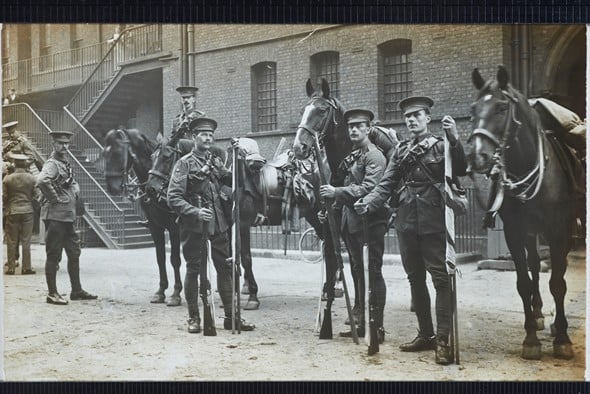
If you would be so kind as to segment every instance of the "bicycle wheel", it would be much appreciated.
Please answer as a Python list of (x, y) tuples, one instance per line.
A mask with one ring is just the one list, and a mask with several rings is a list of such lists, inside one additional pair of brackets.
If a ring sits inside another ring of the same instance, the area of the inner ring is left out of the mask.
[(323, 258), (323, 242), (317, 235), (313, 227), (311, 227), (304, 231), (300, 237), (298, 245), (300, 254), (303, 260), (308, 263), (315, 264), (320, 262)]

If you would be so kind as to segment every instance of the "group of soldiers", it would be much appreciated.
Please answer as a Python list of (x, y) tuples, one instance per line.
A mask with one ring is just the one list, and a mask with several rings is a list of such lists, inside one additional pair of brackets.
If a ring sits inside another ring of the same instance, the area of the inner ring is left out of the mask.
[[(434, 349), (436, 363), (448, 364), (454, 361), (449, 347), (450, 291), (445, 264), (445, 236), (444, 201), (436, 184), (444, 181), (444, 140), (430, 133), (432, 99), (425, 97), (409, 97), (399, 103), (412, 138), (400, 143), (389, 158), (371, 142), (369, 135), (374, 115), (367, 109), (351, 109), (344, 114), (353, 148), (340, 166), (344, 180), (343, 186), (322, 185), (319, 192), (322, 197), (333, 201), (336, 212), (340, 215), (341, 231), (349, 256), (354, 286), (355, 302), (351, 327), (361, 337), (365, 333), (365, 278), (362, 255), (363, 244), (368, 242), (369, 254), (368, 270), (371, 295), (369, 302), (374, 311), (374, 321), (378, 328), (379, 340), (384, 341), (383, 317), (386, 299), (386, 287), (382, 272), (384, 237), (388, 229), (388, 201), (398, 209), (395, 223), (403, 265), (408, 277), (418, 323), (418, 334), (415, 339), (400, 346), (401, 351), (414, 352)], [(232, 293), (238, 289), (237, 280), (232, 284), (232, 263), (228, 230), (232, 223), (232, 203), (231, 174), (221, 159), (211, 153), (217, 122), (195, 108), (197, 87), (178, 87), (184, 109), (174, 120), (171, 135), (178, 134), (193, 141), (193, 150), (178, 160), (173, 169), (167, 193), (168, 205), (179, 217), (183, 255), (187, 264), (184, 286), (189, 316), (187, 327), (189, 333), (202, 332), (198, 302), (199, 286), (202, 294), (210, 285), (203, 271), (207, 262), (207, 239), (210, 243), (211, 257), (217, 273), (217, 287), (225, 309), (224, 329), (232, 329)], [(11, 153), (16, 170), (4, 178), (5, 220), (7, 227), (9, 265), (7, 273), (14, 273), (14, 226), (28, 227), (33, 208), (29, 203), (24, 210), (13, 210), (11, 203), (20, 199), (12, 190), (19, 181), (27, 190), (23, 199), (34, 201), (35, 186), (41, 191), (44, 197), (42, 218), (46, 226), (46, 247), (47, 259), (45, 268), (48, 290), (47, 303), (64, 305), (68, 302), (58, 293), (55, 278), (62, 251), (66, 250), (71, 287), (70, 300), (98, 298), (82, 289), (79, 276), (80, 243), (74, 225), (76, 205), (80, 190), (67, 159), (67, 150), (72, 133), (63, 131), (51, 132), (53, 139), (53, 153), (44, 164), (38, 178), (26, 173), (25, 164), (31, 158), (21, 153)], [(466, 161), (455, 122), (449, 115), (442, 118), (442, 127), (450, 143), (454, 176), (465, 176)], [(430, 308), (430, 298), (426, 284), (426, 272), (430, 272), (436, 291), (436, 333), (433, 326)], [(242, 331), (252, 331), (255, 326), (241, 319), (237, 307), (237, 323)], [(23, 256), (23, 273), (32, 273), (29, 256)], [(16, 128), (16, 121), (3, 126), (10, 133)], [(30, 244), (30, 239), (21, 234), (19, 238), (23, 245)], [(341, 336), (350, 336), (353, 331), (343, 331)], [(320, 212), (320, 220), (326, 220), (326, 213)], [(234, 139), (231, 143), (236, 147), (240, 140)]]
[[(32, 268), (30, 247), (36, 212), (40, 210), (40, 217), (45, 225), (45, 235), (46, 255), (45, 272), (48, 289), (47, 303), (59, 305), (64, 305), (68, 303), (57, 290), (56, 275), (64, 249), (67, 257), (67, 269), (71, 284), (70, 300), (88, 300), (98, 298), (82, 289), (79, 271), (80, 239), (74, 225), (76, 217), (76, 208), (80, 195), (80, 189), (74, 178), (72, 169), (67, 158), (68, 147), (73, 133), (68, 131), (52, 131), (53, 150), (49, 158), (45, 161), (28, 140), (17, 131), (18, 121), (12, 121), (2, 125), (7, 134), (3, 141), (3, 219), (7, 248), (7, 275), (14, 275), (19, 253), (19, 243), (22, 247), (22, 275), (36, 274)], [(35, 176), (34, 169), (40, 172)]]
[[(411, 352), (434, 350), (436, 363), (445, 365), (453, 362), (453, 354), (449, 345), (451, 296), (445, 261), (446, 233), (444, 214), (445, 204), (438, 185), (444, 180), (444, 139), (429, 133), (428, 126), (431, 121), (430, 110), (434, 103), (429, 97), (409, 97), (399, 102), (411, 138), (400, 143), (388, 159), (369, 139), (373, 113), (365, 109), (348, 110), (344, 115), (354, 150), (339, 165), (345, 176), (343, 186), (324, 185), (319, 189), (322, 197), (334, 200), (334, 206), (341, 216), (341, 232), (348, 252), (354, 287), (355, 300), (353, 310), (354, 323), (349, 331), (340, 332), (340, 336), (349, 337), (356, 328), (358, 337), (365, 336), (365, 285), (364, 268), (368, 269), (370, 292), (369, 302), (380, 343), (384, 340), (383, 316), (386, 298), (386, 287), (382, 273), (384, 237), (388, 229), (388, 206), (396, 209), (394, 224), (397, 232), (403, 267), (410, 283), (412, 298), (418, 324), (417, 338), (400, 346), (400, 351)], [(467, 166), (465, 156), (454, 119), (448, 115), (442, 118), (442, 127), (449, 141), (454, 176), (464, 176)], [(430, 297), (426, 283), (426, 272), (430, 273), (436, 292), (436, 333), (433, 326), (430, 305)], [(369, 246), (368, 268), (363, 266), (362, 250), (364, 242)], [(319, 220), (325, 220), (326, 213), (320, 211)]]

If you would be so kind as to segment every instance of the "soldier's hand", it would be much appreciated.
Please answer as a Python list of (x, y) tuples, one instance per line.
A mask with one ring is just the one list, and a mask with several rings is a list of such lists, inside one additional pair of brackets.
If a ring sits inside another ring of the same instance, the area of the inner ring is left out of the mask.
[(445, 115), (442, 119), (442, 127), (446, 134), (449, 141), (451, 145), (455, 145), (457, 143), (459, 136), (455, 121), (451, 116), (447, 115)]
[(57, 199), (57, 203), (67, 204), (69, 201), (70, 200), (66, 197), (62, 196), (58, 196)]
[(334, 198), (336, 189), (334, 186), (330, 185), (324, 185), (320, 186), (320, 196), (326, 198)]
[(207, 208), (202, 208), (199, 210), (198, 217), (199, 215), (199, 220), (206, 221), (211, 221), (213, 218), (213, 212), (211, 209)]
[(356, 213), (360, 215), (364, 215), (368, 213), (368, 203), (366, 203), (363, 199), (359, 199), (359, 200), (355, 202), (353, 206)]
[(232, 137), (230, 141), (230, 142), (232, 149), (236, 149), (239, 148), (239, 144), (240, 138), (238, 137)]
[(325, 209), (323, 209), (319, 211), (317, 215), (318, 219), (322, 224), (326, 222), (327, 220), (327, 213)]

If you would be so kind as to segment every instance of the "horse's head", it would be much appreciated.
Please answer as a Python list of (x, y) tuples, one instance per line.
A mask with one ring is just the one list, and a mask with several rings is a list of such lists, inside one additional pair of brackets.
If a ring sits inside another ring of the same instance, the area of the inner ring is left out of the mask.
[(103, 154), (105, 161), (105, 174), (107, 189), (110, 195), (121, 195), (124, 190), (126, 180), (133, 161), (129, 138), (125, 130), (121, 128), (110, 130), (106, 135), (104, 141), (104, 149)]
[(326, 145), (332, 145), (335, 149), (344, 148), (344, 155), (350, 152), (351, 144), (343, 119), (344, 108), (338, 100), (330, 96), (330, 90), (328, 82), (322, 78), (321, 89), (319, 92), (315, 90), (309, 78), (306, 85), (307, 94), (311, 98), (304, 108), (301, 121), (297, 129), (296, 135), (293, 146), (293, 151), (296, 158), (302, 160), (308, 158), (313, 149), (315, 137)]
[(138, 130), (134, 129), (125, 129), (121, 127), (119, 128), (110, 130), (106, 135), (104, 141), (105, 148), (103, 152), (105, 160), (105, 175), (107, 186), (107, 191), (113, 195), (120, 195), (126, 191), (128, 185), (129, 173), (132, 166), (139, 181), (144, 183), (147, 178), (147, 173), (151, 166), (151, 153), (154, 149), (155, 143), (150, 140)]
[(509, 76), (505, 67), (499, 66), (496, 80), (484, 81), (477, 68), (472, 71), (472, 81), (478, 92), (477, 98), (471, 107), (471, 111), (473, 131), (469, 139), (473, 149), (468, 158), (471, 171), (478, 173), (489, 173), (498, 155), (502, 155), (510, 142), (515, 136), (521, 124), (517, 117), (519, 106), (525, 105), (526, 99), (509, 84)]

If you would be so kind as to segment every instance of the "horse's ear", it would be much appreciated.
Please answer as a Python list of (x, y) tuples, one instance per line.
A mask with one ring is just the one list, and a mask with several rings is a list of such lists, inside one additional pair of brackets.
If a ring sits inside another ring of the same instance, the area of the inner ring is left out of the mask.
[(507, 69), (502, 65), (501, 64), (498, 68), (497, 79), (499, 84), (499, 88), (503, 90), (506, 89), (507, 85), (509, 81), (509, 75)]
[(315, 91), (315, 90), (312, 83), (311, 78), (309, 78), (306, 83), (306, 90), (308, 97), (311, 97)]
[(322, 94), (323, 98), (327, 98), (326, 99), (330, 97), (330, 87), (328, 81), (324, 78), (322, 78), (321, 82), (321, 86)]
[(156, 133), (156, 141), (159, 145), (161, 143), (163, 139), (163, 135), (161, 131), (158, 131), (157, 135)]
[(478, 69), (479, 68), (474, 68), (474, 70), (472, 72), (472, 81), (476, 89), (479, 90), (484, 86), (485, 82), (480, 73)]

